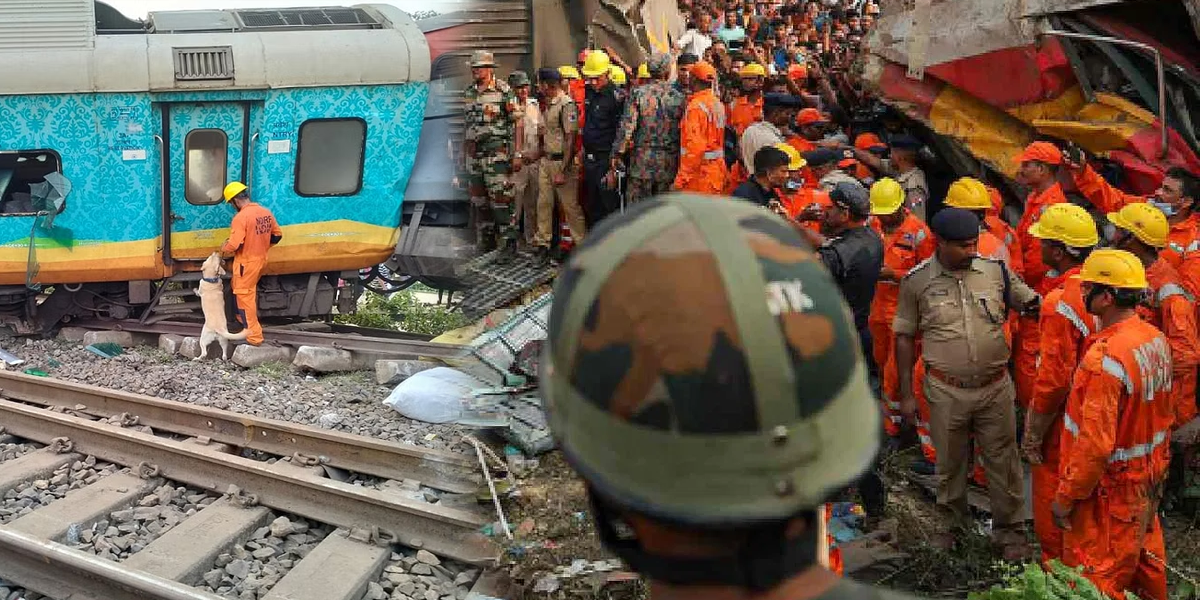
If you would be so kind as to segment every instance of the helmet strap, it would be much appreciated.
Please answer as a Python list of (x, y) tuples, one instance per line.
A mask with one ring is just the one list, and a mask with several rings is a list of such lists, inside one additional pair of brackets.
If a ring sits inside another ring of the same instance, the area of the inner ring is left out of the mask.
[(802, 536), (786, 539), (786, 520), (739, 527), (740, 531), (746, 531), (746, 541), (734, 555), (701, 559), (670, 557), (650, 554), (643, 549), (635, 536), (630, 534), (613, 509), (598, 497), (594, 490), (588, 491), (600, 541), (637, 572), (651, 579), (675, 585), (727, 586), (750, 589), (759, 592), (770, 590), (797, 574), (817, 565), (818, 530), (815, 526), (816, 512), (812, 512), (814, 524)]

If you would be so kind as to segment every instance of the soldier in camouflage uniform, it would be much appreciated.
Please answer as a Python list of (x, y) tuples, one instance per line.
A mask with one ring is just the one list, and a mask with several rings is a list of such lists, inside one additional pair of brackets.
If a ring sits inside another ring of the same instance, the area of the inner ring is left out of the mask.
[(667, 54), (654, 54), (647, 64), (652, 82), (632, 89), (619, 125), (613, 151), (613, 170), (623, 170), (621, 156), (628, 156), (628, 181), (627, 198), (630, 203), (670, 190), (678, 169), (680, 140), (680, 124), (687, 101), (686, 95), (667, 82), (671, 69), (671, 57)]
[(819, 524), (823, 503), (869, 468), (879, 444), (880, 415), (869, 388), (857, 334), (837, 287), (814, 251), (789, 224), (754, 204), (694, 195), (672, 194), (637, 204), (599, 224), (565, 264), (556, 285), (539, 380), (552, 431), (566, 459), (585, 480), (599, 539), (667, 598), (759, 597), (834, 600), (895, 600), (908, 596), (838, 578), (824, 564)]
[(509, 85), (495, 77), (495, 62), (492, 52), (475, 51), (471, 62), (472, 74), (475, 82), (464, 91), (465, 111), (464, 151), (469, 182), (469, 192), (480, 217), (476, 222), (478, 243), (481, 250), (489, 250), (499, 237), (505, 251), (502, 255), (505, 259), (514, 251), (517, 234), (513, 216), (513, 193), (510, 178), (512, 150), (515, 125), (522, 113), (516, 97)]

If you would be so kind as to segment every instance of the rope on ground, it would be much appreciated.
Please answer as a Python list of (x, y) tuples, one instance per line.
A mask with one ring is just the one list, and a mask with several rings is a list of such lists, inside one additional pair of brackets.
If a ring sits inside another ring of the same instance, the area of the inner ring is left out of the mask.
[[(466, 435), (464, 439), (470, 441), (474, 447), (485, 477), (497, 512), (506, 537), (510, 540), (514, 539), (512, 534), (496, 492), (495, 486), (484, 456), (484, 450), (485, 446), (478, 440), (472, 436)], [(490, 448), (487, 452), (491, 453)], [(494, 452), (492, 455), (495, 458)]]

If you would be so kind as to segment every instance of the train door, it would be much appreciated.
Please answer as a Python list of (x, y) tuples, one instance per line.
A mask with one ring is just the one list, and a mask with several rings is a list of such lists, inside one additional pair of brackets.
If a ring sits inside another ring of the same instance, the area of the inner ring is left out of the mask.
[(231, 181), (243, 181), (248, 168), (250, 104), (245, 102), (202, 102), (198, 103), (172, 103), (164, 107), (168, 136), (168, 150), (164, 157), (164, 185), (168, 191), (164, 213), (164, 262), (202, 260), (219, 248), (227, 237), (231, 220), (236, 211), (223, 200), (223, 188)]

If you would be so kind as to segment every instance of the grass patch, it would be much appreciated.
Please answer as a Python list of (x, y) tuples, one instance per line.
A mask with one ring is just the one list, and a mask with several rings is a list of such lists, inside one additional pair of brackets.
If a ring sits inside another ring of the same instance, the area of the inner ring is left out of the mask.
[(413, 290), (406, 290), (387, 297), (371, 293), (363, 296), (354, 314), (334, 316), (335, 322), (379, 329), (396, 329), (408, 332), (436, 336), (465, 325), (469, 322), (460, 312), (448, 310), (444, 307), (426, 304), (418, 300)]
[(292, 373), (292, 365), (279, 361), (270, 361), (255, 367), (252, 371), (260, 375), (273, 379), (280, 379)]

